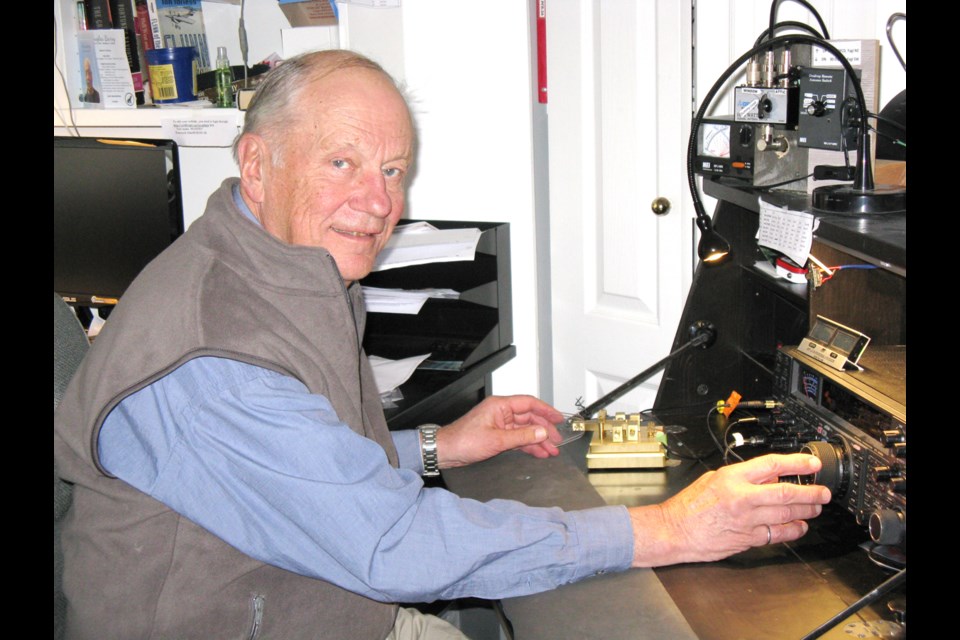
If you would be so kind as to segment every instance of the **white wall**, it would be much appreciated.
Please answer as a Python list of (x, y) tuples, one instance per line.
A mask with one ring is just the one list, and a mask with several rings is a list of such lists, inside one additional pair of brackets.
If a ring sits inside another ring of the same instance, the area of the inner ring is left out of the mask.
[(538, 393), (537, 289), (534, 220), (533, 142), (531, 116), (532, 87), (527, 2), (472, 3), (431, 0), (403, 0), (404, 53), (407, 83), (419, 129), (420, 141), (417, 175), (410, 190), (409, 215), (416, 218), (510, 222), (511, 226), (514, 340), (518, 356), (494, 374), (494, 389), (497, 394)]

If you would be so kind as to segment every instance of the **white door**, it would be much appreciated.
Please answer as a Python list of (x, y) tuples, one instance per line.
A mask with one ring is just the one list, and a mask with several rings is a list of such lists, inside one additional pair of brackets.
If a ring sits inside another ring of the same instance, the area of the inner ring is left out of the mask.
[[(691, 3), (671, 0), (549, 0), (547, 4), (551, 261), (554, 374), (553, 402), (561, 411), (574, 412), (577, 397), (588, 405), (668, 354), (675, 335), (693, 269), (693, 229), (684, 166), (691, 110)], [(636, 411), (652, 407), (660, 374), (609, 407), (613, 410)], [(661, 197), (672, 203), (669, 213), (654, 215), (651, 203)]]

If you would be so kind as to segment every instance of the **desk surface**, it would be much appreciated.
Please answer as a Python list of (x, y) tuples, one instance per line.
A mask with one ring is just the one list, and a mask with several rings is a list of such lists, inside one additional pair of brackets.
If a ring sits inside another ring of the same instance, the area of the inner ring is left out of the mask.
[[(602, 576), (542, 594), (505, 600), (502, 604), (517, 640), (548, 638), (660, 639), (697, 638), (704, 640), (776, 639), (795, 640), (806, 635), (893, 575), (869, 562), (866, 551), (859, 547), (867, 535), (846, 512), (828, 507), (801, 541), (753, 549), (716, 563), (700, 563)], [(582, 457), (586, 449), (585, 441), (578, 447), (565, 447), (562, 457), (544, 461), (512, 452), (474, 466), (443, 472), (448, 487), (458, 494), (479, 499), (502, 497), (517, 499), (536, 506), (560, 506), (571, 510), (608, 503), (632, 506), (661, 502), (708, 469), (703, 463), (687, 461), (664, 470), (586, 472)], [(905, 596), (905, 588), (842, 622), (823, 638), (888, 637), (896, 628), (885, 603), (897, 595)]]
[[(519, 640), (549, 640), (595, 638), (611, 639), (644, 637), (674, 640), (696, 640), (696, 636), (651, 569), (638, 569), (619, 574), (607, 574), (540, 594), (503, 600), (502, 607), (513, 628), (513, 637)], [(516, 452), (507, 453), (482, 463), (443, 472), (444, 481), (450, 489), (459, 495), (476, 499), (510, 498), (535, 506), (560, 506), (566, 509), (579, 509), (603, 506), (605, 501), (590, 484), (585, 474), (586, 438), (564, 446), (563, 455), (547, 460), (541, 460)]]

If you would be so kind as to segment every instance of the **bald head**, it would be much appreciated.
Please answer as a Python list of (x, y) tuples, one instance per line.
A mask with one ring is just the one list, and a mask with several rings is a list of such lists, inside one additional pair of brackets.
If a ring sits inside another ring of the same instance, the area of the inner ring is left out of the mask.
[(347, 50), (323, 50), (300, 55), (285, 61), (265, 75), (265, 79), (259, 84), (245, 116), (244, 128), (233, 144), (234, 159), (239, 161), (237, 155), (238, 143), (244, 134), (254, 133), (273, 141), (275, 153), (274, 162), (279, 162), (286, 133), (297, 133), (298, 117), (313, 106), (302, 100), (305, 88), (339, 71), (355, 69), (365, 69), (379, 75), (402, 95), (393, 78), (376, 62), (360, 54)]

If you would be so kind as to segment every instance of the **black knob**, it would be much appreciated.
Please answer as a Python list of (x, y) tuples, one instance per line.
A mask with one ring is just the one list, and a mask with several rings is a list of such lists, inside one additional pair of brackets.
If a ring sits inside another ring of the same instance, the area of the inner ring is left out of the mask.
[(890, 480), (890, 487), (893, 492), (900, 494), (906, 494), (906, 479), (903, 477), (895, 477)]
[(806, 110), (807, 114), (814, 117), (819, 117), (823, 116), (826, 112), (826, 107), (825, 103), (821, 100), (814, 100), (807, 104)]
[(891, 447), (896, 443), (901, 443), (905, 442), (905, 434), (898, 429), (893, 429), (891, 430), (884, 430), (881, 434), (881, 442), (886, 447)]
[(843, 450), (839, 445), (823, 441), (811, 441), (801, 446), (801, 452), (811, 454), (819, 458), (822, 464), (821, 470), (813, 475), (812, 483), (826, 486), (831, 492), (835, 501), (840, 497), (841, 489), (844, 484), (843, 459)]
[(873, 469), (875, 481), (880, 482), (887, 482), (894, 478), (899, 477), (900, 473), (899, 467), (895, 466), (878, 466)]
[(895, 442), (892, 446), (892, 452), (895, 457), (900, 458), (906, 458), (906, 453), (907, 447), (906, 442)]
[(878, 509), (871, 514), (868, 527), (871, 539), (878, 544), (885, 545), (898, 545), (905, 539), (905, 514), (891, 509)]

